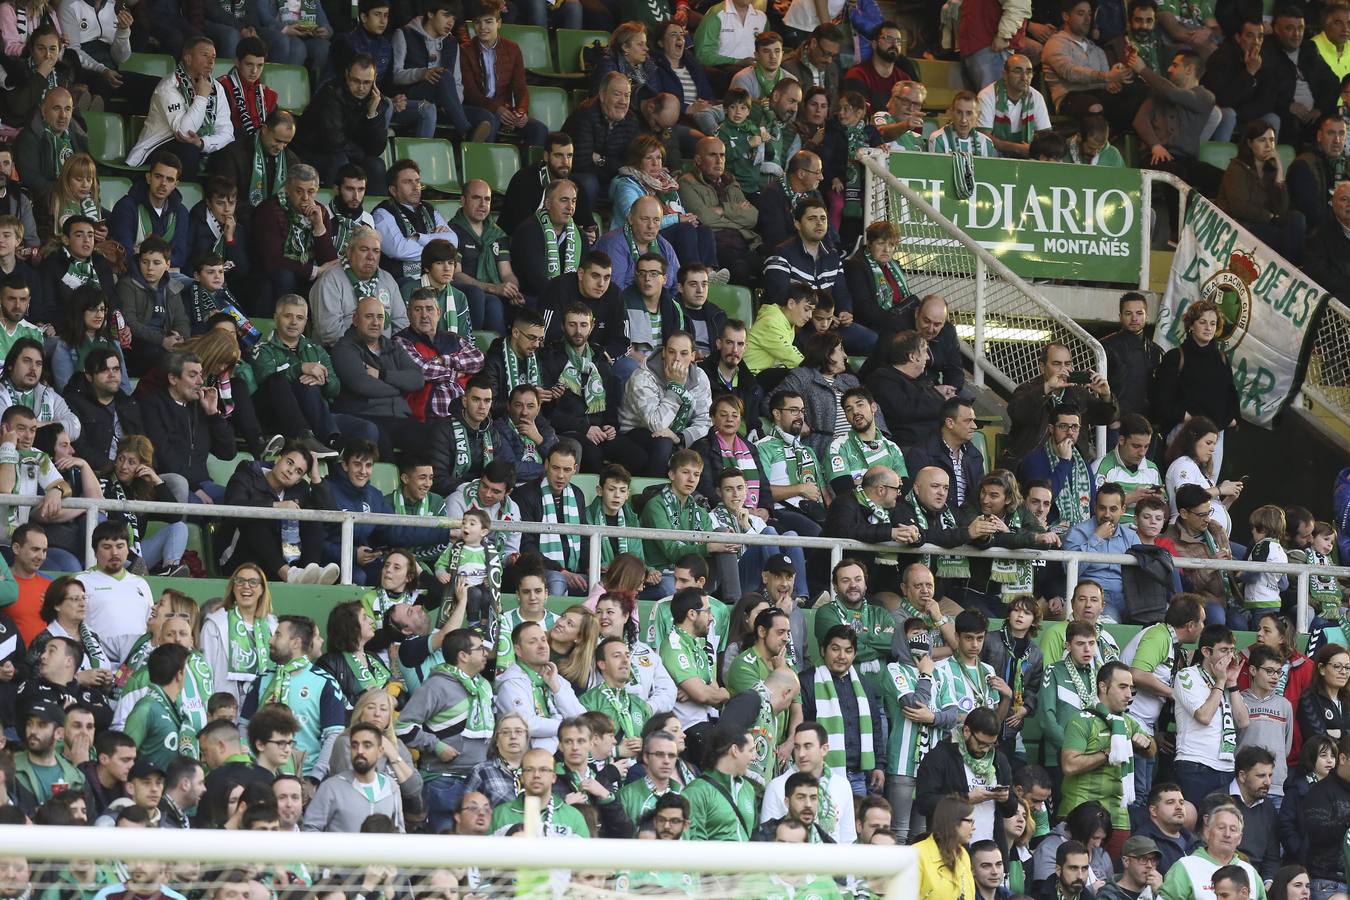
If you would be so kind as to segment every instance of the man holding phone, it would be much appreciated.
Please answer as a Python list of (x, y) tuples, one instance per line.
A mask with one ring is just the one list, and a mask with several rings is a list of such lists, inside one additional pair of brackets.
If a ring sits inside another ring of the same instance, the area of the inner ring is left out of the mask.
[(915, 810), (930, 822), (939, 800), (954, 793), (973, 805), (974, 828), (971, 841), (994, 839), (1002, 846), (1006, 841), (1002, 819), (1015, 813), (1021, 801), (1011, 792), (1011, 766), (1006, 756), (997, 749), (1002, 724), (995, 711), (986, 707), (977, 707), (967, 715), (960, 730), (959, 741), (941, 741), (928, 751), (918, 769)]
[(1175, 775), (1186, 800), (1198, 805), (1212, 792), (1225, 790), (1234, 778), (1238, 731), (1247, 727), (1249, 719), (1248, 709), (1237, 687), (1239, 665), (1233, 632), (1223, 625), (1213, 624), (1205, 627), (1199, 636), (1196, 664), (1180, 671), (1173, 687), (1177, 730)]
[(1083, 411), (1082, 429), (1075, 445), (1084, 458), (1094, 458), (1088, 441), (1093, 426), (1110, 425), (1117, 417), (1117, 408), (1108, 382), (1098, 373), (1087, 370), (1075, 370), (1072, 350), (1062, 343), (1051, 342), (1041, 351), (1041, 374), (1018, 387), (1009, 401), (1008, 410), (1011, 426), (1004, 445), (1002, 467), (1016, 470), (1021, 459), (1044, 440), (1055, 411), (1066, 406)]

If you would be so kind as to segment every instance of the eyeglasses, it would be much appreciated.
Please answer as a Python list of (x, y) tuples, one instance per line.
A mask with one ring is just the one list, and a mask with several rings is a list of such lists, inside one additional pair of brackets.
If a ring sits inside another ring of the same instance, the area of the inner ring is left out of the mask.
[(1326, 667), (1340, 674), (1350, 673), (1350, 664), (1345, 664), (1337, 663), (1335, 664), (1327, 664)]
[(295, 740), (270, 740), (270, 739), (263, 742), (267, 744), (276, 746), (283, 749), (287, 749), (291, 748), (296, 744)]
[(1282, 673), (1282, 668), (1268, 667), (1261, 667), (1257, 670), (1272, 678), (1278, 678)]
[(533, 345), (542, 344), (544, 340), (544, 334), (533, 334), (517, 329), (513, 329), (513, 333), (529, 344)]
[(261, 579), (254, 577), (235, 576), (231, 580), (235, 585), (245, 587), (260, 587), (262, 583)]
[(794, 414), (804, 414), (804, 407), (782, 407), (778, 411)]
[(898, 491), (901, 489), (901, 485), (898, 484), (894, 485), (882, 483), (878, 487), (894, 491)]

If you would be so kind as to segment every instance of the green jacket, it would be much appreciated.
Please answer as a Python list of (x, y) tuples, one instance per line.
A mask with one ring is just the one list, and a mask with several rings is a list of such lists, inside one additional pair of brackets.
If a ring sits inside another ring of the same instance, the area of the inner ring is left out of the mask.
[(328, 377), (321, 390), (325, 399), (331, 402), (336, 399), (341, 390), (341, 383), (327, 351), (317, 343), (302, 335), (295, 349), (290, 349), (283, 344), (274, 331), (268, 338), (257, 346), (254, 359), (251, 364), (256, 381), (260, 383), (280, 372), (284, 372), (290, 381), (297, 381), (301, 374), (301, 364), (311, 362), (319, 362), (328, 370)]
[[(579, 837), (588, 838), (592, 836), (586, 820), (577, 809), (550, 795), (547, 808), (540, 811), (548, 825), (544, 835), (548, 837)], [(516, 824), (524, 822), (524, 806), (522, 793), (509, 803), (497, 806), (493, 812), (490, 829), (493, 834), (504, 834), (507, 829)]]
[(824, 637), (830, 628), (839, 624), (853, 625), (858, 634), (858, 645), (855, 663), (859, 664), (876, 660), (888, 660), (895, 628), (894, 621), (889, 612), (882, 607), (865, 602), (857, 611), (845, 607), (837, 598), (833, 598), (817, 610), (814, 619), (814, 632), (818, 648), (825, 645)]
[(139, 749), (138, 758), (147, 759), (161, 767), (167, 767), (179, 754), (183, 717), (176, 704), (168, 699), (160, 687), (152, 684), (146, 694), (137, 701), (128, 718), (124, 730), (136, 743)]
[(3, 557), (0, 557), (0, 609), (9, 606), (17, 601), (19, 593), (19, 587)]
[[(683, 795), (689, 801), (690, 813), (689, 840), (749, 841), (757, 825), (756, 791), (751, 781), (745, 778), (733, 779), (711, 768), (686, 788)], [(734, 807), (723, 790), (736, 799)]]
[[(50, 799), (50, 796), (43, 787), (33, 767), (27, 751), (14, 754), (15, 780), (21, 807), (25, 805), (29, 796), (33, 798), (33, 809)], [(61, 776), (68, 786), (68, 790), (83, 791), (85, 784), (85, 775), (58, 752), (56, 758), (57, 764), (61, 771)], [(33, 810), (29, 809), (25, 811), (31, 815)]]
[[(650, 498), (641, 512), (640, 523), (642, 527), (669, 530), (697, 532), (712, 532), (715, 527), (710, 514), (695, 496), (688, 497), (682, 506), (675, 499), (674, 504), (676, 512), (673, 518), (667, 511), (663, 497), (674, 492), (668, 485), (662, 492)], [(692, 552), (707, 557), (706, 544), (689, 541), (669, 540), (647, 540), (644, 544), (644, 556), (648, 565), (664, 572), (670, 572), (679, 558)]]
[[(1047, 660), (1043, 682), (1040, 690), (1036, 714), (1040, 720), (1042, 729), (1042, 748), (1046, 767), (1059, 767), (1061, 750), (1067, 725), (1085, 708), (1093, 708), (1097, 701), (1095, 695), (1085, 707), (1066, 667), (1073, 664), (1067, 660), (1060, 660), (1052, 664)], [(1086, 675), (1080, 674), (1080, 679), (1089, 690), (1095, 690), (1096, 666), (1092, 666)]]

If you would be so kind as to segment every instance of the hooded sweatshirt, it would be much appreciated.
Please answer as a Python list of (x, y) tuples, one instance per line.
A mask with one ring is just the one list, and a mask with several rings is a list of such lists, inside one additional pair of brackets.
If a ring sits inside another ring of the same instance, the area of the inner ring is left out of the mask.
[(357, 783), (355, 772), (343, 772), (329, 777), (321, 783), (305, 813), (301, 828), (306, 831), (343, 832), (357, 833), (368, 816), (375, 814), (383, 814), (389, 817), (400, 832), (404, 831), (403, 804), (397, 781), (393, 778), (377, 773), (374, 781), (369, 786)]
[[(660, 353), (653, 352), (648, 358), (647, 365), (636, 370), (627, 383), (619, 417), (621, 431), (628, 432), (635, 428), (641, 428), (651, 431), (670, 428), (680, 407), (679, 397), (668, 389), (664, 371), (664, 360)], [(693, 411), (682, 433), (685, 447), (689, 446), (708, 433), (710, 426), (711, 387), (706, 375), (700, 368), (691, 365), (684, 386), (693, 403)]]

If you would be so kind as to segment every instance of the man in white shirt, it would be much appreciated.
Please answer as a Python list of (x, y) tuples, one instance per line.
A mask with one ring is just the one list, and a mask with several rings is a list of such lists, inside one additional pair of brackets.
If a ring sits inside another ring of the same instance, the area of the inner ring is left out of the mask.
[[(125, 570), (129, 551), (125, 523), (111, 520), (100, 523), (95, 529), (91, 541), (95, 554), (95, 567), (79, 575), (86, 591), (87, 609), (85, 623), (110, 653), (120, 646), (129, 646), (129, 642), (119, 639), (143, 634), (155, 600), (152, 590), (144, 579)], [(114, 658), (111, 662), (120, 663), (121, 658)]]
[(802, 722), (797, 727), (793, 736), (793, 753), (794, 767), (770, 781), (766, 787), (761, 806), (760, 821), (764, 822), (787, 815), (785, 787), (788, 778), (795, 772), (806, 772), (820, 781), (820, 802), (816, 822), (838, 844), (852, 844), (857, 840), (856, 819), (853, 813), (853, 793), (845, 771), (839, 769), (828, 770), (824, 762), (829, 749), (826, 730), (819, 722)]
[(767, 29), (767, 16), (749, 0), (724, 0), (707, 10), (695, 34), (695, 52), (697, 60), (706, 68), (721, 67), (726, 76), (733, 76), (738, 69), (754, 63), (755, 37)]
[(1013, 54), (1005, 61), (1002, 78), (984, 87), (978, 94), (978, 129), (988, 135), (1001, 155), (1007, 157), (1027, 158), (1032, 136), (1039, 131), (1051, 128), (1051, 122), (1044, 96), (1030, 84), (1035, 71), (1029, 58), (1021, 54)]
[(1185, 798), (1199, 807), (1206, 796), (1216, 791), (1225, 792), (1234, 777), (1238, 732), (1248, 726), (1249, 718), (1247, 706), (1236, 686), (1239, 666), (1233, 633), (1224, 625), (1207, 625), (1197, 641), (1200, 663), (1179, 671), (1172, 689), (1177, 729), (1175, 775)]
[(377, 206), (373, 214), (374, 225), (381, 238), (382, 267), (394, 274), (401, 284), (420, 278), (422, 250), (432, 241), (442, 239), (458, 246), (458, 237), (451, 229), (442, 215), (421, 199), (423, 190), (418, 164), (409, 158), (396, 162), (388, 169), (387, 178), (390, 197)]
[(216, 54), (214, 44), (208, 37), (196, 36), (185, 41), (181, 60), (174, 70), (161, 80), (153, 95), (146, 120), (137, 143), (128, 154), (127, 163), (134, 166), (142, 164), (154, 150), (164, 147), (183, 163), (184, 177), (194, 180), (200, 170), (203, 157), (230, 144), (235, 139), (225, 87), (212, 78)]

